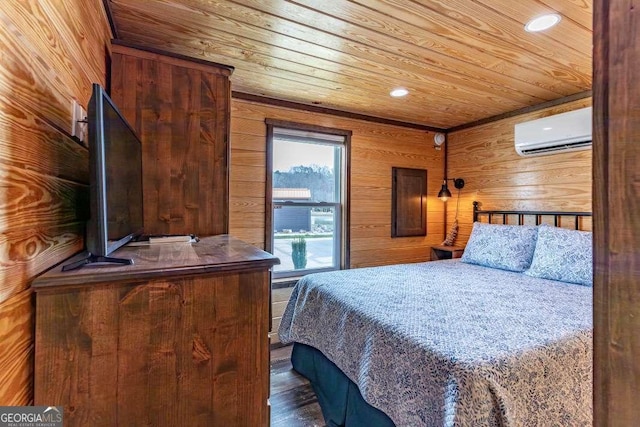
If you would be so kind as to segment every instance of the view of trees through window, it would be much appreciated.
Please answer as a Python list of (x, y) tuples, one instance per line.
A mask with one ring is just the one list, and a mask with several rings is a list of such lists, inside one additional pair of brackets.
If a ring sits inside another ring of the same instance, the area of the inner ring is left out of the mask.
[(335, 198), (335, 182), (333, 170), (326, 166), (321, 166), (314, 164), (308, 166), (301, 165), (292, 167), (287, 172), (275, 171), (273, 177), (273, 188), (305, 188), (310, 190), (311, 196), (311, 200), (318, 202), (332, 202)]

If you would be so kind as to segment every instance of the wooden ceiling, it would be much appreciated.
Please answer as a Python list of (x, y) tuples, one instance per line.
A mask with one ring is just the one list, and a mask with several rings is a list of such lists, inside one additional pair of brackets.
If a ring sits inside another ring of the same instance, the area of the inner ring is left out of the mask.
[[(591, 88), (592, 24), (592, 0), (195, 0), (107, 0), (118, 38), (126, 42), (229, 65), (236, 67), (231, 79), (234, 91), (440, 128), (449, 128), (586, 91)], [(531, 17), (557, 11), (562, 17), (560, 24), (544, 33), (526, 33), (522, 27)], [(403, 98), (390, 98), (389, 91), (398, 86), (409, 88), (410, 94)]]

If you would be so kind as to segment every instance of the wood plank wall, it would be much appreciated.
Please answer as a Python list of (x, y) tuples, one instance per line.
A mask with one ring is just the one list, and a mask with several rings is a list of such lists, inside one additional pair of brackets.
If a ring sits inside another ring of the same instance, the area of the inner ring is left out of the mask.
[[(472, 201), (480, 201), (482, 209), (551, 210), (570, 211), (591, 211), (592, 151), (588, 150), (525, 158), (519, 156), (514, 149), (514, 124), (585, 107), (591, 105), (591, 97), (550, 108), (451, 133), (448, 136), (448, 178), (464, 178), (465, 186), (461, 194), (459, 216), (460, 229), (456, 245), (463, 245), (467, 242), (472, 226)], [(447, 228), (455, 218), (456, 198), (451, 186), (453, 198), (448, 201), (447, 216)], [(590, 220), (585, 220), (584, 229), (591, 229)]]
[(50, 267), (82, 249), (84, 224), (78, 210), (86, 195), (88, 179), (88, 154), (86, 149), (71, 139), (71, 101), (75, 99), (85, 106), (91, 96), (91, 82), (106, 83), (106, 55), (111, 34), (101, 0), (27, 0), (22, 1), (4, 1), (0, 7), (0, 49), (2, 53), (0, 64), (0, 224), (0, 364), (0, 405), (26, 405), (33, 401), (33, 336), (34, 314), (30, 284), (34, 277)]
[[(351, 222), (351, 268), (428, 260), (430, 256), (429, 246), (442, 243), (444, 235), (444, 204), (436, 198), (443, 175), (443, 151), (436, 151), (433, 147), (433, 133), (424, 131), (290, 109), (240, 100), (232, 98), (231, 130), (230, 233), (258, 247), (264, 247), (265, 189), (265, 161), (266, 131), (265, 118), (277, 119), (343, 129), (352, 131)], [(391, 175), (393, 166), (428, 169), (428, 188), (427, 237), (391, 238)]]

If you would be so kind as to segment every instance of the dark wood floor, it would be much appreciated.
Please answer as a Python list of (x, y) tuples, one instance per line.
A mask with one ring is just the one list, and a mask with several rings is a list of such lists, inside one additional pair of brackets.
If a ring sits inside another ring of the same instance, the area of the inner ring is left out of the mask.
[(290, 362), (291, 346), (271, 350), (271, 427), (326, 427), (315, 395), (308, 381), (293, 370)]

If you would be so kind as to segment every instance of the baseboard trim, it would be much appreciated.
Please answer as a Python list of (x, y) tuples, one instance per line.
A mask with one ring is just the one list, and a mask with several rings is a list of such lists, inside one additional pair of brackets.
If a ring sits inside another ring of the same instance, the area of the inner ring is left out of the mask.
[(299, 279), (300, 278), (294, 278), (296, 279), (286, 280), (272, 281), (271, 288), (274, 289), (280, 289), (294, 287)]
[(278, 342), (270, 344), (270, 350), (273, 350), (281, 348), (286, 347), (293, 345), (293, 343), (285, 344), (284, 344), (279, 341)]

